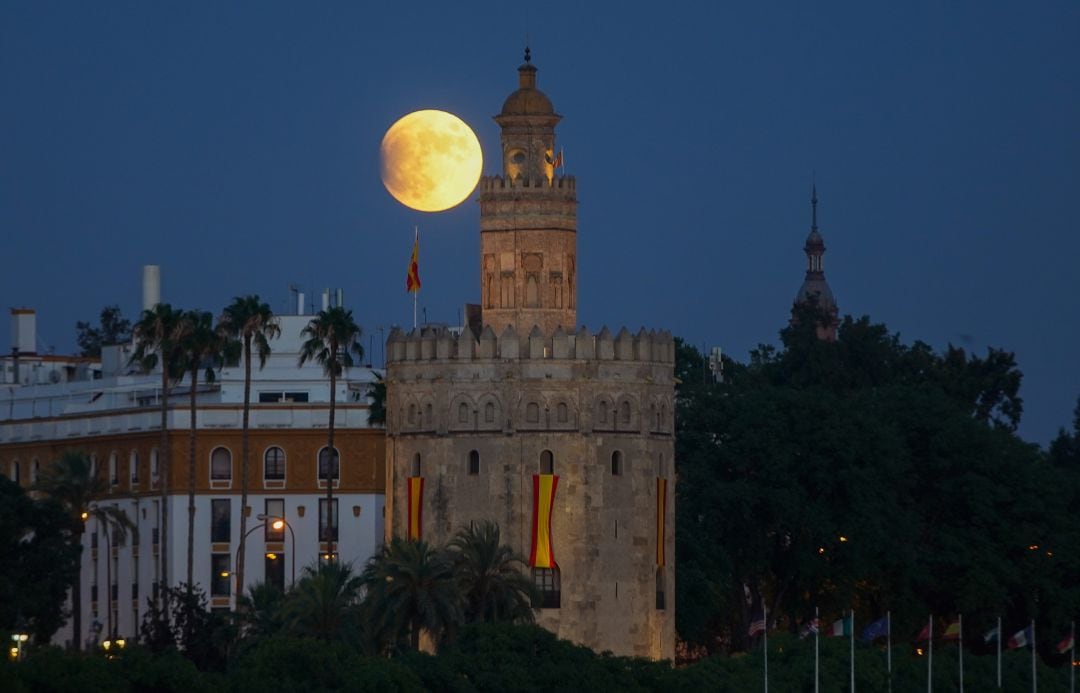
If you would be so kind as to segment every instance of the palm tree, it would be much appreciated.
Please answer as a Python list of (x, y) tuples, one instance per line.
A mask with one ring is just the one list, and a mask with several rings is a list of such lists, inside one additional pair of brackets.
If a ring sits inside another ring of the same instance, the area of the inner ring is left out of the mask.
[(237, 595), (244, 595), (244, 582), (245, 550), (249, 464), (249, 427), (252, 351), (254, 347), (259, 359), (259, 369), (263, 368), (271, 351), (269, 340), (280, 335), (280, 327), (269, 305), (254, 294), (244, 297), (235, 297), (232, 304), (225, 308), (218, 324), (218, 332), (233, 346), (227, 347), (231, 351), (239, 343), (242, 347), (245, 370), (242, 423), (241, 486), (240, 542), (237, 563)]
[(80, 559), (80, 569), (75, 572), (75, 579), (72, 589), (72, 617), (73, 629), (72, 646), (79, 651), (82, 647), (82, 611), (81, 607), (82, 589), (82, 576), (81, 563), (82, 541), (91, 501), (106, 491), (105, 482), (96, 474), (90, 459), (84, 452), (70, 450), (63, 453), (59, 460), (42, 471), (34, 488), (45, 493), (59, 502), (68, 514), (73, 528), (73, 541), (78, 548)]
[(516, 554), (509, 546), (501, 544), (499, 525), (487, 520), (461, 530), (450, 543), (448, 547), (454, 559), (456, 573), (465, 602), (466, 622), (534, 622), (534, 614), (532, 606), (536, 592), (535, 584), (519, 569), (527, 565), (524, 559)]
[(284, 608), (288, 628), (297, 635), (314, 637), (326, 641), (351, 639), (355, 629), (362, 585), (361, 577), (354, 575), (351, 564), (336, 561), (329, 561), (305, 567), (301, 579), (288, 594)]
[(138, 529), (124, 510), (112, 505), (95, 504), (91, 506), (86, 514), (89, 518), (93, 518), (104, 532), (106, 544), (107, 608), (107, 637), (113, 640), (117, 634), (115, 630), (116, 625), (113, 621), (113, 609), (114, 599), (112, 591), (112, 541), (123, 543), (130, 534), (134, 537), (134, 541), (138, 542)]
[(187, 547), (187, 587), (189, 591), (193, 588), (194, 536), (196, 472), (197, 394), (199, 375), (203, 371), (206, 382), (215, 381), (215, 369), (220, 368), (223, 358), (223, 340), (214, 329), (211, 312), (193, 310), (183, 313), (182, 319), (184, 325), (181, 331), (183, 335), (180, 346), (183, 358), (183, 367), (190, 377), (189, 406), (190, 410), (189, 423), (188, 500)]
[(426, 631), (438, 645), (452, 638), (463, 618), (463, 600), (455, 574), (453, 557), (447, 552), (436, 550), (424, 541), (409, 541), (395, 537), (389, 545), (384, 545), (380, 553), (370, 559), (362, 576), (366, 592), (367, 615), (374, 621), (373, 630), (385, 633), (390, 647), (406, 638), (413, 650), (419, 650), (421, 633)]
[[(344, 370), (354, 365), (353, 355), (358, 360), (363, 359), (363, 348), (360, 342), (362, 330), (354, 321), (351, 311), (339, 306), (335, 306), (319, 312), (302, 331), (301, 336), (307, 337), (301, 348), (299, 365), (303, 366), (310, 359), (320, 364), (330, 379), (330, 406), (329, 411), (326, 474), (327, 498), (326, 522), (327, 556), (334, 557), (334, 546), (333, 480), (340, 477), (340, 461), (334, 447), (334, 434), (337, 378), (341, 376)], [(321, 455), (318, 464), (322, 466)]]
[(283, 607), (287, 595), (276, 586), (264, 581), (252, 583), (245, 595), (237, 601), (242, 605), (238, 612), (241, 628), (241, 635), (247, 638), (259, 638), (272, 636), (280, 631), (283, 625)]
[[(161, 370), (160, 436), (159, 472), (160, 484), (160, 573), (163, 587), (169, 587), (168, 566), (168, 497), (171, 472), (171, 459), (168, 435), (168, 400), (171, 386), (178, 371), (182, 376), (181, 355), (181, 344), (185, 326), (182, 311), (173, 309), (169, 304), (159, 303), (153, 309), (145, 310), (133, 328), (133, 333), (136, 347), (130, 361), (137, 364), (147, 373), (160, 364)], [(163, 600), (162, 605), (167, 611), (167, 605)]]

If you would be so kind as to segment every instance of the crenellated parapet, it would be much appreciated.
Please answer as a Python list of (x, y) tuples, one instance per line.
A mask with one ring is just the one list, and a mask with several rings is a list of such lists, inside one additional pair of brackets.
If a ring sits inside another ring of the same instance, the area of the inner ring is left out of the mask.
[(674, 364), (674, 341), (671, 332), (641, 329), (632, 334), (625, 326), (614, 336), (606, 326), (594, 335), (585, 326), (569, 334), (560, 327), (547, 334), (537, 326), (526, 334), (519, 334), (513, 326), (508, 326), (498, 336), (489, 324), (477, 337), (467, 329), (459, 333), (442, 327), (419, 328), (406, 333), (399, 328), (393, 328), (386, 343), (387, 365), (437, 361), (505, 363), (515, 361), (533, 361), (547, 363), (563, 361), (609, 361), (629, 364), (639, 361), (642, 365)]
[(500, 175), (482, 176), (479, 186), (480, 193), (503, 194), (507, 191), (513, 191), (525, 194), (560, 192), (569, 197), (576, 197), (576, 179), (572, 176), (564, 176), (554, 175), (550, 181), (545, 178), (532, 179)]

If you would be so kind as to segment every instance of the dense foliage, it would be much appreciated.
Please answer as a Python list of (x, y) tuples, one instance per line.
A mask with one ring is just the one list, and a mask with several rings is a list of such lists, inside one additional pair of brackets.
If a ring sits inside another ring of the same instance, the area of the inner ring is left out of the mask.
[(768, 607), (770, 627), (794, 632), (820, 608), (823, 623), (852, 607), (863, 625), (892, 610), (895, 637), (903, 640), (916, 633), (931, 612), (945, 618), (962, 612), (968, 633), (985, 633), (1000, 615), (1007, 635), (1034, 619), (1052, 635), (1044, 639), (1046, 654), (1080, 609), (1080, 561), (1076, 517), (1078, 491), (1074, 440), (1060, 442), (1056, 463), (1014, 434), (1021, 413), (1020, 378), (1012, 354), (992, 349), (982, 358), (953, 347), (938, 355), (923, 343), (908, 345), (868, 318), (842, 320), (835, 343), (818, 340), (812, 326), (821, 318), (809, 307), (782, 333), (783, 349), (759, 348), (745, 365), (726, 360), (722, 383), (706, 377), (701, 354), (681, 344), (678, 353), (678, 601), (678, 626), (681, 638), (711, 651), (747, 649), (750, 608), (760, 600)]

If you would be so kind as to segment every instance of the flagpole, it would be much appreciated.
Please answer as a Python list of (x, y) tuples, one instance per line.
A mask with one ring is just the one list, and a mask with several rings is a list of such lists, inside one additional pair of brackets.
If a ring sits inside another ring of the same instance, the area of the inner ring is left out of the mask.
[(1001, 653), (1002, 643), (1001, 620), (1000, 616), (998, 616), (997, 621), (997, 685), (998, 689), (1001, 689)]
[(928, 693), (932, 693), (932, 666), (933, 644), (933, 617), (931, 613), (929, 619), (928, 636), (928, 668), (927, 689)]
[(814, 689), (815, 693), (819, 693), (819, 640), (820, 630), (819, 611), (818, 607), (815, 607), (815, 622), (817, 622), (817, 627), (814, 633), (815, 637), (814, 682)]
[[(418, 296), (419, 290), (413, 291), (414, 303), (414, 317), (413, 324), (414, 330), (417, 326), (417, 316)], [(418, 226), (414, 226), (414, 245), (418, 245)]]
[(1075, 693), (1075, 687), (1074, 689), (1075, 679), (1075, 622), (1071, 622), (1070, 627), (1070, 631), (1071, 643), (1069, 659), (1070, 681), (1070, 693)]
[(854, 656), (854, 614), (853, 609), (849, 609), (850, 627), (850, 689), (851, 693), (854, 693), (855, 689)]
[(958, 614), (959, 634), (959, 685), (960, 693), (963, 693), (964, 689), (964, 678), (963, 655), (963, 637), (962, 614)]
[(887, 625), (887, 666), (888, 688), (889, 693), (892, 691), (891, 666), (891, 611), (887, 611), (886, 619)]
[(1033, 618), (1031, 624), (1031, 647), (1032, 685), (1032, 692), (1037, 693), (1036, 655), (1036, 646), (1035, 621)]
[(762, 598), (762, 606), (763, 618), (765, 625), (764, 629), (762, 633), (763, 637), (764, 667), (764, 689), (765, 693), (768, 693), (768, 658), (767, 654), (768, 650), (767, 643), (767, 606)]

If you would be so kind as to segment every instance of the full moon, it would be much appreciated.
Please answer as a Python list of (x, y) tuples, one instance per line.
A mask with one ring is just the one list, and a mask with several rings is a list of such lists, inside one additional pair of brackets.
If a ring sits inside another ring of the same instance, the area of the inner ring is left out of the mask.
[(482, 171), (482, 152), (476, 135), (464, 121), (449, 113), (437, 110), (422, 110), (405, 115), (394, 123), (383, 137), (380, 149), (381, 177), (386, 188), (395, 199), (413, 209), (426, 212), (438, 212), (454, 207), (465, 199), (476, 186)]

